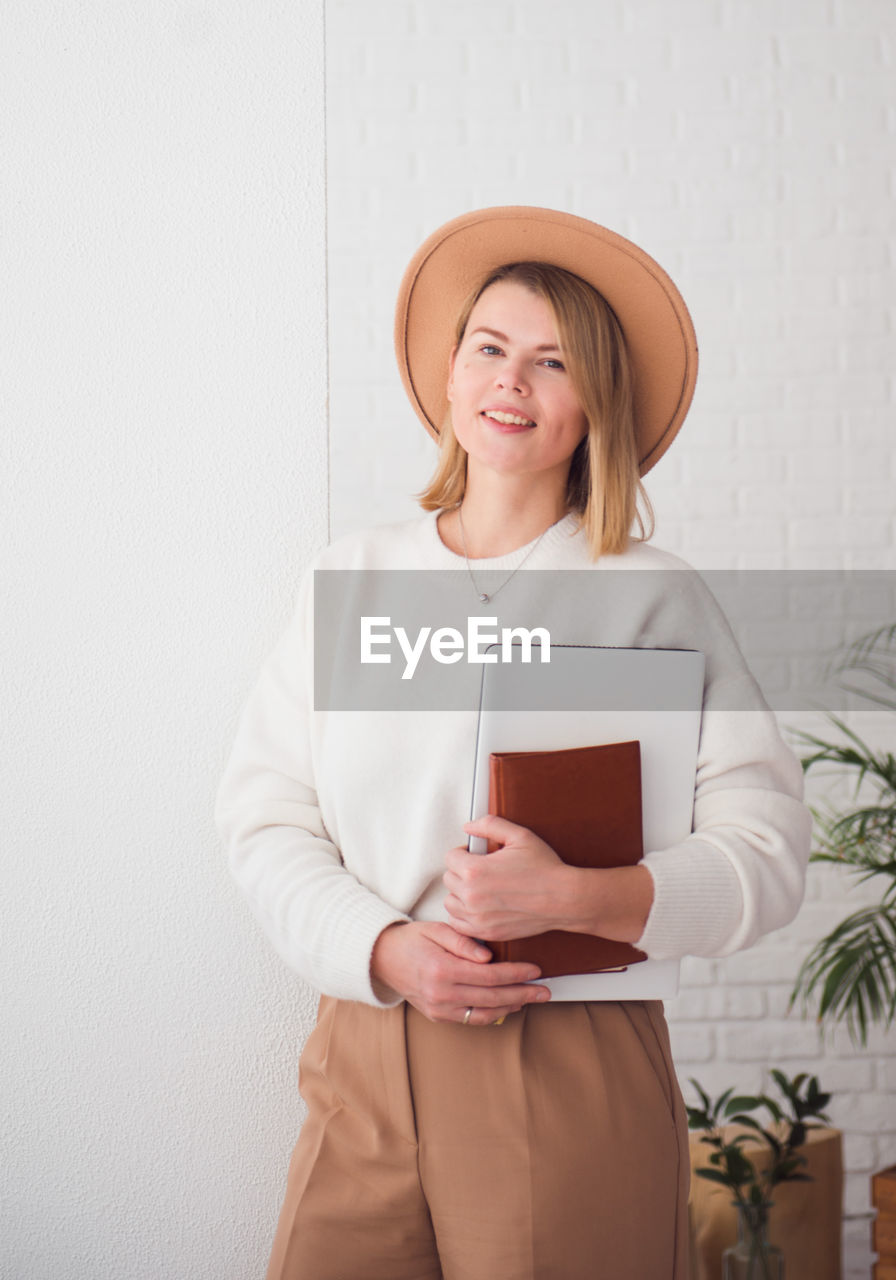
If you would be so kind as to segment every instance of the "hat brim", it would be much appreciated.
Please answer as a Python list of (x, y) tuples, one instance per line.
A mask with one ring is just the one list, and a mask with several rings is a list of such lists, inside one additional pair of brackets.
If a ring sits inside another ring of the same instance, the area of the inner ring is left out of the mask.
[(464, 300), (489, 271), (517, 261), (539, 261), (562, 267), (590, 283), (612, 307), (624, 332), (633, 375), (635, 428), (640, 470), (642, 476), (663, 456), (680, 428), (692, 399), (697, 374), (698, 350), (692, 321), (679, 291), (662, 268), (638, 246), (589, 220), (554, 210), (519, 206), (490, 208), (466, 214), (443, 225), (422, 244), (407, 267), (400, 286), (395, 319), (395, 347), (401, 377), (410, 401), (427, 430), (437, 439), (447, 411), (446, 388), (450, 352), (454, 345), (454, 328)]

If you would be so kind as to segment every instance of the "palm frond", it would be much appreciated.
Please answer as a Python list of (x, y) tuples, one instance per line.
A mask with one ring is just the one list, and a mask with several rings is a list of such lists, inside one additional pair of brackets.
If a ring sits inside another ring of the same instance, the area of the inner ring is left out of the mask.
[[(885, 690), (896, 691), (896, 674), (886, 665), (868, 662), (854, 666), (851, 670), (857, 673), (869, 677), (870, 681), (881, 685)], [(878, 692), (873, 688), (869, 688), (868, 683), (855, 683), (842, 679), (839, 684), (844, 691), (867, 699), (873, 703), (889, 707), (896, 706), (893, 700), (885, 693)]]
[(848, 866), (851, 870), (868, 875), (888, 874), (893, 875), (896, 869), (896, 806), (870, 806), (841, 814), (812, 811), (817, 830), (816, 845), (812, 856), (814, 861), (826, 861)]
[(867, 1043), (868, 1026), (874, 1021), (888, 1028), (896, 1016), (896, 904), (884, 902), (855, 912), (845, 919), (817, 944), (800, 969), (791, 996), (791, 1005), (802, 994), (805, 1003), (817, 1001), (819, 1022), (829, 1018), (836, 1022), (845, 1022), (853, 1042), (864, 1047)]
[[(826, 764), (849, 775), (855, 786), (855, 802), (844, 812), (813, 813), (820, 837), (811, 857), (813, 861), (835, 863), (856, 874), (859, 884), (881, 875), (888, 879), (878, 904), (851, 914), (816, 945), (800, 968), (791, 996), (791, 1007), (800, 995), (805, 1005), (816, 1004), (818, 1021), (845, 1022), (854, 1043), (865, 1046), (872, 1022), (888, 1028), (896, 1018), (896, 757), (892, 751), (874, 750), (843, 720), (831, 714), (827, 719), (837, 731), (840, 741), (828, 741), (817, 735), (798, 732), (796, 736), (807, 750), (802, 760), (804, 772)], [(828, 666), (828, 676), (836, 678), (841, 687), (875, 706), (896, 712), (896, 622), (879, 627), (854, 641)], [(871, 802), (857, 802), (863, 784), (870, 784), (878, 793)]]
[(877, 752), (862, 739), (858, 733), (837, 716), (831, 714), (827, 719), (847, 739), (847, 743), (829, 741), (803, 731), (795, 731), (795, 737), (808, 747), (817, 749), (801, 759), (804, 772), (821, 763), (827, 763), (858, 771), (855, 786), (857, 791), (868, 774), (881, 787), (896, 791), (896, 757), (890, 752)]
[[(830, 678), (836, 678), (841, 688), (885, 709), (896, 710), (896, 649), (896, 623), (884, 625), (856, 640), (828, 665), (827, 673)], [(846, 673), (867, 677), (866, 682), (860, 684), (841, 678)]]
[(853, 670), (859, 665), (868, 661), (875, 652), (892, 653), (896, 656), (896, 623), (889, 623), (882, 626), (860, 637), (845, 648), (839, 657), (830, 664), (829, 671), (831, 675), (839, 675), (846, 671)]

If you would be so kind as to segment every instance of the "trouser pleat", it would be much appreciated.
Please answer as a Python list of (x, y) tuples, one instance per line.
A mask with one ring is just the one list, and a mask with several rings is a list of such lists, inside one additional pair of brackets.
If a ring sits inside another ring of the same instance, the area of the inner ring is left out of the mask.
[(689, 1168), (685, 1111), (672, 1064), (666, 1025), (659, 1002), (566, 1003), (527, 1008), (494, 1028), (431, 1023), (409, 1005), (387, 1010), (324, 999), (318, 1024), (302, 1056), (301, 1087), (310, 1111), (295, 1153), (267, 1280), (615, 1280), (687, 1280), (687, 1199)]

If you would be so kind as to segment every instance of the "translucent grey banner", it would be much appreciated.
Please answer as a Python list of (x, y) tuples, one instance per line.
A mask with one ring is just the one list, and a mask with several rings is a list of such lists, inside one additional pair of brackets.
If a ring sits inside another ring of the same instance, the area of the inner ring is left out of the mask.
[[(476, 572), (477, 592), (465, 571), (316, 571), (314, 577), (314, 702), (317, 710), (474, 710), (478, 707), (484, 665), (504, 661), (531, 665), (550, 661), (550, 648), (565, 645), (697, 650), (705, 654), (707, 685), (715, 707), (744, 711), (756, 707), (756, 684), (774, 711), (840, 710), (865, 705), (853, 690), (874, 689), (875, 648), (861, 642), (890, 629), (889, 670), (896, 666), (896, 571), (734, 571), (593, 569), (565, 571)], [(556, 688), (556, 710), (595, 708), (608, 693), (587, 687)], [(657, 708), (655, 692), (640, 695), (644, 709), (676, 709), (676, 691), (670, 688)], [(841, 670), (855, 656), (864, 657), (864, 669)], [(483, 602), (478, 592), (494, 595)]]

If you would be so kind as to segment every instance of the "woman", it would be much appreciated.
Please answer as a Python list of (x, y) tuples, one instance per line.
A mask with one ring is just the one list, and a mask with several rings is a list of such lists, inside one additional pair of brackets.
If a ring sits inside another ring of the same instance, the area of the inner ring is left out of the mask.
[[(422, 499), (426, 517), (343, 539), (317, 558), (319, 570), (465, 569), (473, 593), (497, 611), (526, 593), (527, 570), (646, 569), (643, 608), (605, 620), (579, 642), (687, 648), (697, 627), (708, 657), (692, 835), (673, 848), (649, 850), (638, 866), (575, 873), (536, 835), (494, 816), (467, 825), (476, 713), (324, 711), (315, 708), (311, 573), (303, 583), (293, 622), (265, 669), (247, 707), (219, 796), (218, 819), (236, 877), (286, 962), (322, 992), (318, 1023), (301, 1056), (301, 1088), (310, 1112), (294, 1155), (269, 1271), (269, 1280), (340, 1277), (535, 1280), (603, 1276), (685, 1280), (688, 1138), (660, 1001), (552, 1001), (533, 966), (494, 962), (485, 943), (560, 928), (633, 942), (651, 958), (727, 954), (791, 919), (801, 898), (810, 824), (801, 801), (801, 775), (728, 635), (693, 622), (704, 598), (664, 589), (664, 574), (682, 563), (631, 538), (641, 474), (668, 448), (691, 401), (697, 350), (685, 306), (665, 273), (635, 246), (581, 218), (537, 209), (495, 209), (457, 219), (431, 236), (407, 269), (399, 300), (396, 333), (402, 375), (415, 408), (441, 445), (439, 469)], [(466, 852), (463, 833), (491, 837), (501, 848), (485, 859)], [(599, 580), (582, 575), (577, 594)]]

